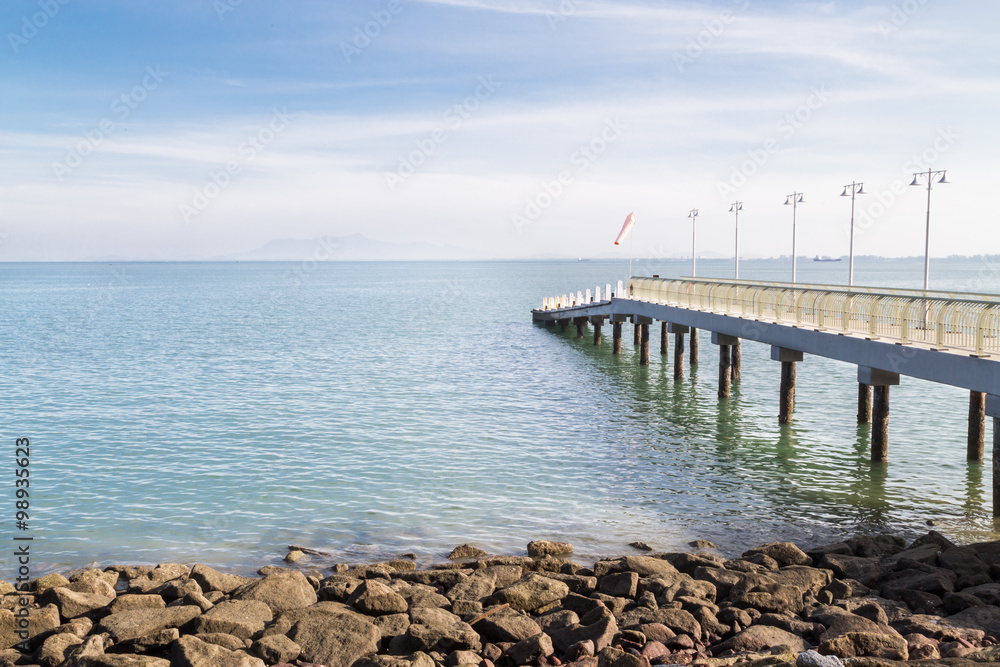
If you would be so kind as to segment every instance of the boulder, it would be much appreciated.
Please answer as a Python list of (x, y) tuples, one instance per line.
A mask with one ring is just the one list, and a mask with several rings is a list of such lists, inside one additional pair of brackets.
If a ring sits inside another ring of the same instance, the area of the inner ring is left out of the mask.
[(931, 571), (926, 571), (911, 569), (902, 570), (881, 581), (879, 587), (882, 596), (891, 599), (903, 600), (903, 592), (908, 591), (917, 591), (940, 596), (953, 591), (956, 579), (956, 575), (949, 570), (938, 568), (931, 568)]
[(538, 541), (533, 541), (528, 543), (527, 548), (528, 555), (532, 557), (542, 557), (550, 555), (558, 555), (572, 553), (573, 549), (571, 543), (542, 540)]
[[(28, 612), (28, 634), (33, 643), (34, 638), (52, 631), (60, 625), (60, 617), (58, 609), (55, 605), (47, 605), (40, 608), (30, 608)], [(0, 609), (0, 650), (12, 648), (23, 641), (17, 632), (17, 619), (13, 611), (6, 609)]]
[(44, 604), (54, 604), (59, 608), (60, 614), (66, 620), (72, 619), (109, 605), (113, 602), (114, 596), (105, 596), (93, 593), (85, 593), (73, 591), (67, 587), (48, 588), (39, 598), (40, 602)]
[(989, 565), (981, 559), (976, 550), (971, 546), (951, 548), (938, 555), (938, 565), (952, 571), (959, 577), (977, 575), (989, 575)]
[(790, 542), (774, 542), (753, 548), (744, 553), (742, 557), (747, 558), (755, 554), (762, 554), (777, 561), (779, 566), (800, 565), (811, 565), (812, 561), (810, 557), (795, 545)]
[(179, 628), (199, 616), (202, 611), (196, 606), (176, 606), (162, 609), (138, 609), (128, 610), (112, 614), (101, 619), (94, 630), (98, 633), (106, 632), (116, 642), (142, 637), (169, 628)]
[[(597, 659), (597, 667), (648, 667), (648, 661), (617, 648), (612, 647), (608, 647), (599, 652)], [(575, 665), (577, 663), (570, 663)]]
[(36, 595), (40, 595), (47, 590), (52, 588), (68, 586), (71, 582), (61, 574), (57, 573), (51, 573), (36, 579), (33, 583), (33, 589)]
[(499, 603), (508, 603), (511, 608), (526, 611), (533, 611), (551, 603), (560, 600), (569, 594), (569, 588), (565, 583), (533, 573), (513, 584), (496, 592), (494, 599)]
[(55, 667), (60, 664), (66, 659), (68, 649), (83, 643), (82, 639), (71, 633), (62, 633), (52, 635), (43, 642), (37, 654), (37, 662), (43, 667)]
[(385, 584), (377, 580), (366, 580), (354, 589), (347, 601), (349, 605), (368, 615), (373, 616), (402, 613), (408, 611), (408, 603), (402, 596)]
[(488, 597), (495, 591), (497, 580), (495, 574), (488, 569), (475, 571), (469, 576), (456, 584), (447, 592), (446, 597), (453, 602), (457, 600), (471, 600), (478, 601)]
[[(116, 653), (143, 653), (166, 650), (171, 643), (179, 638), (180, 634), (178, 629), (174, 628), (168, 628), (139, 638), (126, 640), (114, 644), (108, 651)], [(239, 642), (242, 649), (243, 644), (234, 638), (231, 638), (235, 641)]]
[(814, 650), (809, 650), (801, 653), (797, 656), (795, 663), (795, 667), (843, 667), (843, 662), (835, 655), (825, 656)]
[(259, 580), (253, 580), (233, 590), (231, 598), (237, 600), (254, 600), (264, 602), (275, 615), (288, 610), (303, 608), (315, 604), (318, 600), (316, 593), (312, 585), (300, 571), (288, 571), (270, 574)]
[(875, 585), (881, 573), (881, 569), (878, 559), (828, 553), (824, 555), (820, 565), (831, 570), (837, 577), (857, 580), (870, 587)]
[(109, 606), (109, 611), (112, 613), (137, 609), (162, 609), (167, 605), (161, 596), (153, 594), (126, 594), (117, 597)]
[(559, 628), (552, 628), (549, 633), (555, 649), (561, 653), (566, 653), (573, 645), (583, 642), (592, 642), (595, 651), (598, 652), (609, 646), (619, 630), (618, 624), (613, 616), (609, 614), (587, 625), (577, 624), (570, 625)]
[(541, 633), (532, 637), (522, 640), (507, 649), (506, 654), (509, 659), (516, 665), (526, 665), (540, 658), (546, 658), (553, 655), (554, 651), (552, 642), (548, 635)]
[(511, 612), (506, 613), (502, 611), (477, 622), (474, 628), (490, 641), (495, 643), (510, 642), (515, 643), (527, 638), (540, 634), (543, 630), (538, 623), (527, 615)]
[(772, 612), (781, 613), (785, 612), (798, 613), (803, 610), (803, 599), (802, 592), (798, 587), (794, 586), (772, 583), (762, 583), (745, 592), (738, 594), (735, 590), (731, 591), (729, 599), (736, 606), (744, 608), (751, 607), (763, 612)]
[(265, 667), (264, 661), (240, 651), (232, 651), (217, 645), (205, 642), (193, 636), (184, 636), (172, 644), (170, 662), (171, 667)]
[(190, 578), (197, 582), (201, 588), (203, 592), (214, 591), (219, 591), (227, 594), (241, 586), (254, 580), (249, 578), (221, 572), (202, 564), (197, 564), (190, 570)]
[(601, 578), (598, 585), (598, 590), (607, 595), (616, 597), (635, 598), (639, 579), (639, 575), (635, 572), (620, 572), (622, 573), (609, 574)]
[[(350, 667), (357, 660), (377, 652), (380, 635), (379, 630), (363, 616), (346, 608), (324, 607), (325, 608), (292, 610), (286, 620), (296, 619), (287, 634), (288, 638), (301, 647), (300, 659), (309, 662), (323, 664), (329, 667)], [(333, 603), (320, 603), (328, 606)]]
[(487, 556), (488, 552), (468, 544), (462, 544), (452, 550), (448, 557), (450, 559), (464, 559), (481, 558)]
[(252, 650), (269, 665), (280, 663), (289, 663), (297, 659), (301, 652), (301, 647), (284, 635), (277, 634), (263, 637), (253, 643)]
[(711, 648), (716, 655), (729, 650), (736, 652), (755, 652), (768, 649), (773, 646), (784, 645), (791, 647), (793, 651), (804, 651), (812, 647), (803, 638), (776, 627), (760, 625), (753, 625)]
[(481, 646), (480, 635), (457, 616), (442, 609), (427, 607), (410, 611), (411, 624), (407, 630), (407, 635), (424, 651), (440, 651), (446, 653), (455, 650), (467, 650), (478, 651)]
[(226, 633), (242, 639), (246, 639), (263, 630), (266, 624), (274, 619), (271, 610), (265, 603), (254, 600), (230, 600), (221, 602), (194, 620), (192, 626), (195, 633)]
[(908, 659), (907, 641), (900, 636), (880, 633), (857, 632), (850, 632), (828, 640), (822, 641), (819, 647), (819, 652), (825, 655), (836, 655), (842, 658), (867, 657), (904, 661)]

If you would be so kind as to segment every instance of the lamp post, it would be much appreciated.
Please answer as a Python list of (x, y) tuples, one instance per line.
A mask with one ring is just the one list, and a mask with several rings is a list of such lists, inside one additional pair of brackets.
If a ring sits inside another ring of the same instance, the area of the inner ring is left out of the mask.
[(731, 205), (730, 212), (735, 212), (735, 279), (739, 280), (739, 236), (738, 225), (739, 213), (743, 207), (743, 202), (736, 201)]
[(855, 196), (866, 194), (863, 189), (864, 183), (853, 182), (844, 186), (844, 190), (841, 196), (848, 196), (848, 189), (850, 189), (851, 207), (850, 240), (849, 263), (849, 278), (848, 285), (853, 287), (854, 251), (854, 232), (855, 210)]
[(696, 220), (699, 213), (698, 209), (692, 209), (688, 216), (692, 221), (692, 270), (691, 274), (693, 278), (696, 276)]
[(933, 182), (933, 178), (938, 175), (942, 175), (938, 182), (939, 184), (948, 184), (946, 177), (947, 170), (932, 171), (929, 168), (927, 172), (923, 172), (915, 173), (911, 186), (920, 186), (919, 179), (926, 176), (927, 182), (927, 204), (926, 221), (925, 244), (925, 257), (924, 270), (923, 291), (929, 290), (929, 241), (930, 219), (931, 194)]
[(792, 283), (796, 283), (796, 225), (797, 203), (805, 203), (803, 197), (803, 193), (795, 192), (787, 196), (784, 205), (793, 205), (793, 211), (792, 244)]

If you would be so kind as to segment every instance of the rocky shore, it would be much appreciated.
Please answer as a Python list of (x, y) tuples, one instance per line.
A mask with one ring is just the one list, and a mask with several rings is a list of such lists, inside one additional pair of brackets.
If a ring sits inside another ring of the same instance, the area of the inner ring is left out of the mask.
[(765, 544), (729, 561), (713, 553), (708, 543), (692, 543), (693, 553), (653, 553), (637, 542), (632, 555), (599, 560), (588, 568), (568, 560), (570, 544), (541, 541), (528, 544), (528, 556), (492, 556), (466, 544), (453, 550), (450, 560), (419, 571), (408, 557), (353, 567), (325, 562), (321, 553), (293, 547), (286, 559), (291, 567), (267, 567), (251, 578), (222, 573), (204, 565), (117, 566), (41, 576), (21, 591), (3, 582), (0, 611), (0, 665), (39, 665), (45, 667), (258, 667), (277, 665), (344, 667), (514, 667), (518, 666), (645, 667), (656, 665), (839, 667), (890, 667), (895, 663), (965, 666), (1000, 660), (1000, 542), (957, 546), (933, 531), (909, 544), (894, 536), (861, 537), (804, 551), (790, 542)]

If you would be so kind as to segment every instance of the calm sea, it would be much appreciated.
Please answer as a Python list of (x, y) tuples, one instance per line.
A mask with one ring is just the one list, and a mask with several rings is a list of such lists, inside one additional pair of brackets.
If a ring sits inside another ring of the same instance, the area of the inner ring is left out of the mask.
[[(472, 542), (492, 552), (518, 553), (531, 538), (570, 540), (582, 557), (625, 552), (627, 543), (641, 539), (660, 549), (682, 548), (690, 539), (711, 539), (727, 554), (779, 537), (816, 544), (865, 530), (918, 534), (931, 519), (943, 533), (962, 541), (997, 537), (991, 515), (990, 466), (965, 462), (966, 392), (907, 378), (893, 392), (888, 466), (869, 463), (869, 431), (856, 425), (856, 368), (812, 356), (799, 365), (795, 424), (781, 429), (776, 420), (780, 367), (762, 344), (744, 344), (743, 378), (727, 403), (716, 400), (717, 358), (703, 331), (701, 366), (675, 384), (670, 367), (656, 354), (650, 367), (640, 368), (630, 343), (618, 358), (584, 340), (531, 324), (530, 312), (544, 297), (618, 281), (629, 272), (624, 261), (443, 263), (224, 263), (0, 264), (0, 347), (2, 438), (8, 449), (5, 531), (13, 535), (13, 439), (31, 438), (31, 513), (35, 573), (92, 563), (203, 562), (241, 572), (276, 562), (293, 543), (328, 551), (349, 562), (407, 553), (438, 559), (459, 543)], [(942, 289), (998, 292), (1000, 267), (986, 260), (935, 260), (931, 286)], [(858, 260), (856, 284), (920, 287), (923, 261)], [(800, 281), (845, 283), (847, 264), (800, 261)], [(788, 261), (744, 261), (741, 278), (779, 280), (789, 277)], [(688, 275), (687, 261), (636, 261), (634, 274)], [(731, 262), (699, 261), (699, 275), (730, 277)], [(14, 571), (6, 555), (4, 579)]]

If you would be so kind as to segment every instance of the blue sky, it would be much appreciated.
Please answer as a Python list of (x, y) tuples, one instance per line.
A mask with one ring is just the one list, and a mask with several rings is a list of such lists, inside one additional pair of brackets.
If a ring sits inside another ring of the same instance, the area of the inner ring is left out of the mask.
[(917, 169), (948, 169), (950, 184), (934, 188), (933, 255), (1000, 253), (1000, 228), (991, 196), (998, 175), (996, 113), (1000, 90), (999, 5), (991, 0), (862, 2), (519, 0), (379, 0), (368, 2), (185, 0), (154, 4), (106, 0), (7, 0), (0, 13), (0, 260), (209, 257), (248, 250), (273, 239), (362, 233), (376, 240), (452, 244), (484, 257), (604, 256), (629, 210), (637, 212), (636, 255), (688, 255), (688, 209), (700, 209), (699, 255), (728, 256), (732, 235), (731, 201), (742, 200), (741, 243), (745, 257), (789, 254), (791, 209), (782, 205), (788, 192), (803, 191), (807, 202), (799, 210), (799, 254), (846, 254), (850, 202), (838, 196), (846, 182), (863, 181), (870, 196), (858, 199), (858, 254), (922, 255), (925, 191), (906, 187)]

